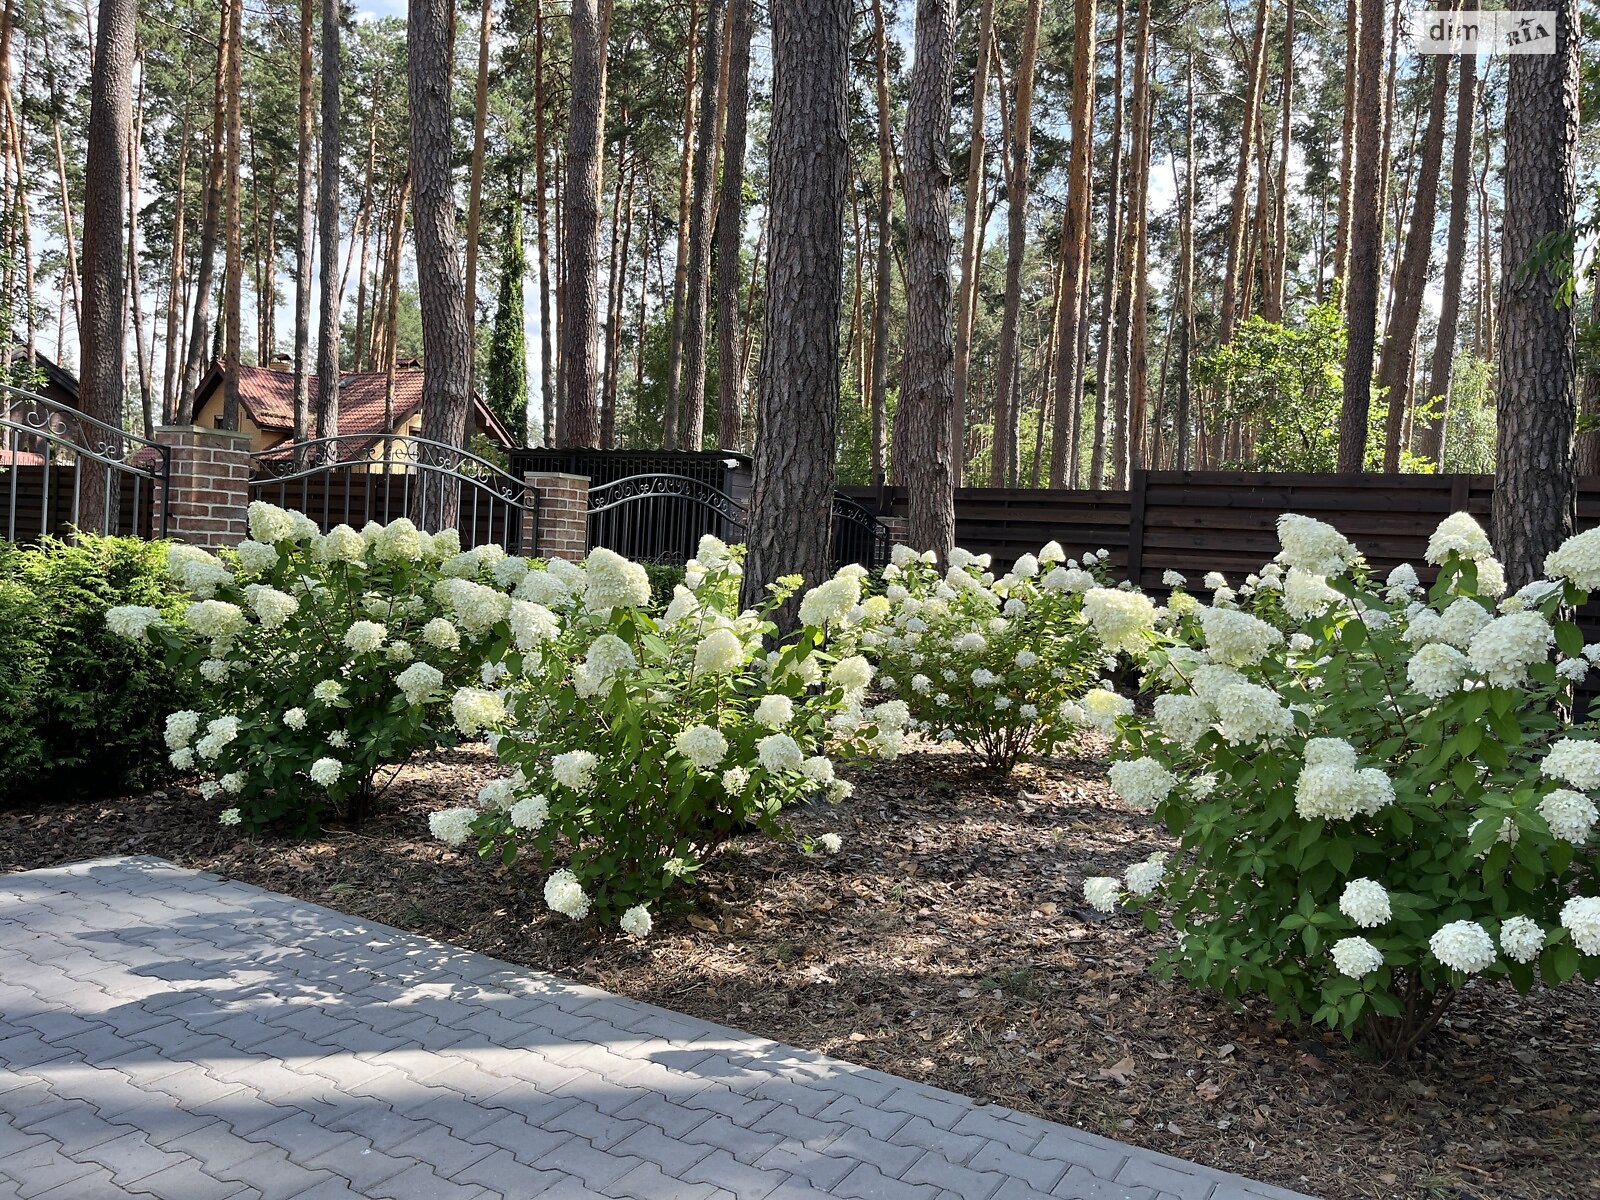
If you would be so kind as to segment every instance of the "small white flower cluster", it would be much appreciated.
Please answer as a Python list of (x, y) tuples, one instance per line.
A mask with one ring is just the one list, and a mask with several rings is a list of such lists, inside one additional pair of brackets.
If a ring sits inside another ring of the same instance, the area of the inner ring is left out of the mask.
[(1330, 738), (1312, 738), (1306, 743), (1304, 762), (1296, 787), (1296, 811), (1304, 819), (1348, 820), (1357, 815), (1374, 815), (1395, 801), (1393, 784), (1380, 768), (1359, 768), (1357, 750), (1345, 740)]
[(1148, 810), (1167, 798), (1178, 783), (1177, 777), (1154, 758), (1148, 756), (1137, 759), (1115, 761), (1108, 770), (1108, 779), (1116, 794), (1136, 808)]

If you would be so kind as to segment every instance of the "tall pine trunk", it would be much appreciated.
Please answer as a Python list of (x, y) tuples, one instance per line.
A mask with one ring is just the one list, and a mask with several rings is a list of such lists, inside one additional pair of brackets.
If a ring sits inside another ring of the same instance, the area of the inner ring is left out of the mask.
[[(826, 573), (830, 558), (837, 419), (840, 395), (839, 354), (844, 209), (849, 172), (847, 95), (852, 8), (849, 0), (793, 0), (772, 7), (772, 125), (769, 149), (770, 191), (765, 336), (760, 370), (755, 468), (749, 526), (749, 556), (744, 578), (744, 603), (757, 603), (769, 583), (794, 572), (815, 583)], [(779, 623), (792, 626), (798, 600), (786, 604)]]
[(1356, 97), (1353, 185), (1350, 201), (1350, 244), (1345, 308), (1348, 315), (1348, 341), (1340, 419), (1337, 469), (1343, 473), (1363, 470), (1367, 445), (1377, 313), (1382, 226), (1383, 164), (1382, 132), (1385, 124), (1385, 92), (1378, 84), (1384, 70), (1386, 31), (1384, 0), (1360, 0), (1358, 52), (1355, 68), (1361, 81)]
[[(469, 412), (472, 343), (462, 263), (458, 252), (453, 183), (452, 102), (453, 25), (449, 0), (411, 0), (408, 19), (408, 92), (410, 119), (408, 146), (412, 180), (412, 213), (425, 365), (422, 404), (422, 437), (451, 446), (466, 447)], [(444, 529), (456, 524), (455, 494), (446, 491), (438, 509), (424, 514)]]
[(1022, 399), (1015, 385), (1019, 364), (1022, 277), (1026, 253), (1026, 212), (1031, 164), (1031, 127), (1035, 69), (1043, 0), (1029, 0), (1023, 27), (1021, 57), (1016, 73), (1011, 142), (1005, 149), (1012, 159), (1009, 174), (1007, 258), (998, 368), (994, 449), (990, 475), (991, 486), (1007, 486), (1017, 482), (1019, 449), (1012, 438)]
[(718, 109), (717, 99), (724, 42), (723, 20), (726, 6), (724, 0), (709, 0), (701, 66), (698, 122), (693, 159), (688, 254), (685, 299), (684, 341), (680, 410), (681, 416), (680, 443), (686, 450), (697, 451), (703, 447), (706, 385), (706, 323), (711, 272), (713, 205), (715, 197), (715, 157)]
[[(606, 87), (606, 31), (609, 24), (610, 0), (574, 0), (571, 13), (572, 63), (569, 130), (563, 217), (563, 256), (565, 272), (562, 312), (561, 362), (564, 379), (562, 426), (565, 446), (596, 447), (600, 445), (597, 404), (599, 356), (598, 276), (600, 205)], [(419, 222), (418, 242), (423, 241)]]
[[(1243, 263), (1245, 255), (1246, 221), (1250, 206), (1251, 166), (1265, 77), (1266, 43), (1270, 0), (1258, 0), (1251, 52), (1247, 70), (1245, 103), (1240, 135), (1240, 144), (1226, 236), (1224, 273), (1219, 320), (1219, 341), (1224, 344), (1231, 342), (1240, 315), (1239, 294), (1245, 287)], [(1369, 4), (1381, 4), (1383, 0), (1363, 0)]]
[(1096, 70), (1096, 0), (1078, 0), (1073, 9), (1075, 22), (1067, 193), (1061, 242), (1061, 295), (1057, 308), (1055, 379), (1056, 415), (1053, 431), (1049, 484), (1055, 488), (1078, 485), (1077, 447), (1083, 389), (1084, 363), (1079, 332), (1085, 326), (1089, 233), (1092, 200), (1093, 122)]
[(217, 243), (220, 235), (225, 186), (226, 94), (231, 58), (235, 52), (231, 37), (231, 0), (221, 0), (213, 101), (213, 126), (208, 162), (201, 235), (195, 279), (190, 331), (178, 409), (187, 417), (193, 413), (195, 394), (210, 358), (211, 338), (211, 308)]
[(315, 217), (313, 201), (314, 72), (313, 51), (314, 0), (299, 0), (299, 67), (297, 183), (296, 201), (297, 225), (295, 291), (293, 415), (293, 440), (298, 443), (307, 439), (311, 426), (311, 374), (310, 337), (313, 257), (315, 248)]
[[(964, 201), (964, 214), (954, 348), (954, 439), (958, 448), (955, 462), (956, 486), (960, 485), (964, 459), (959, 447), (964, 442), (973, 327), (976, 319), (978, 277), (981, 270), (985, 179), (987, 90), (990, 54), (994, 37), (995, 0), (982, 0), (975, 46), (973, 86), (973, 113)], [(895, 454), (895, 462), (903, 462), (902, 455)]]
[(740, 355), (739, 322), (744, 205), (743, 195), (749, 97), (749, 82), (754, 0), (730, 0), (725, 131), (723, 141), (721, 190), (717, 208), (716, 239), (716, 323), (718, 354), (718, 445), (736, 451), (742, 446), (742, 420), (745, 397), (745, 375)]
[[(917, 0), (915, 46), (904, 148), (904, 176), (907, 243), (906, 286), (907, 319), (901, 404), (906, 416), (897, 424), (904, 440), (910, 545), (935, 552), (943, 565), (954, 546), (954, 489), (957, 484), (961, 446), (957, 435), (951, 300), (949, 203), (951, 176), (948, 151), (953, 65), (955, 8), (953, 0)], [(987, 52), (987, 45), (979, 45), (980, 60)]]
[[(1576, 515), (1572, 449), (1576, 414), (1573, 306), (1561, 299), (1562, 281), (1551, 263), (1534, 272), (1525, 267), (1544, 239), (1567, 232), (1575, 221), (1579, 78), (1579, 10), (1576, 0), (1568, 0), (1555, 10), (1553, 54), (1511, 56), (1506, 90), (1505, 191), (1497, 377), (1497, 465), (1493, 504), (1493, 532), (1510, 588), (1519, 588), (1542, 575), (1545, 557), (1571, 533)], [(1514, 0), (1512, 11), (1531, 10), (1530, 0)]]
[(332, 437), (339, 433), (339, 382), (340, 296), (333, 266), (338, 260), (339, 239), (340, 95), (340, 59), (339, 0), (322, 0), (321, 40), (322, 64), (319, 211), (320, 258), (322, 263), (318, 339), (318, 380), (315, 407), (315, 426), (318, 437)]
[(690, 245), (688, 231), (691, 219), (694, 148), (699, 91), (696, 85), (699, 77), (699, 0), (690, 0), (688, 16), (681, 154), (680, 158), (678, 221), (675, 233), (676, 262), (673, 285), (668, 354), (668, 375), (663, 420), (663, 446), (669, 450), (678, 449), (681, 423), (681, 388), (688, 264)]

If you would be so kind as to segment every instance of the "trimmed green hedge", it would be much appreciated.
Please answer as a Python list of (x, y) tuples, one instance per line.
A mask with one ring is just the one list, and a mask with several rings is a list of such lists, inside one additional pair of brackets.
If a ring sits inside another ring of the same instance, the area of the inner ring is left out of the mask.
[(105, 610), (119, 604), (150, 605), (176, 613), (185, 599), (166, 574), (166, 545), (139, 539), (86, 536), (70, 542), (51, 539), (36, 547), (20, 547), (0, 540), (0, 801), (111, 794), (153, 785), (168, 773), (162, 733), (166, 714), (187, 705), (187, 696), (154, 647), (138, 646), (111, 634), (105, 627)]

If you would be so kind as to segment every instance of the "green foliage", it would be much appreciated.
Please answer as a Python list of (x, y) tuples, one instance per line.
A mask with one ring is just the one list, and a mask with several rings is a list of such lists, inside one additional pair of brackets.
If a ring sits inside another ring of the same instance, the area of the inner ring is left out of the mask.
[(1464, 352), (1456, 359), (1451, 378), (1451, 399), (1445, 435), (1445, 470), (1449, 472), (1494, 473), (1495, 467), (1497, 425), (1492, 388), (1493, 363)]
[(415, 753), (477, 733), (474, 715), (495, 696), (479, 690), (481, 671), (504, 653), (511, 602), (505, 590), (527, 567), (493, 546), (462, 554), (454, 531), (430, 537), (404, 518), (359, 532), (341, 525), (324, 537), (306, 517), (259, 502), (251, 505), (251, 538), (220, 559), (190, 546), (175, 548), (168, 566), (195, 599), (175, 617), (136, 605), (110, 610), (104, 622), (134, 645), (157, 643), (197, 693), (195, 709), (151, 708), (150, 720), (166, 716), (165, 735), (173, 767), (203, 772), (202, 792), (227, 803), (221, 820), (253, 829), (275, 824), (309, 834), (334, 813), (359, 824), (380, 788), (379, 773), (396, 770)]
[(647, 563), (643, 565), (650, 584), (651, 594), (650, 602), (652, 609), (664, 609), (672, 600), (677, 586), (685, 582), (685, 568), (672, 564)]
[(129, 644), (106, 630), (105, 614), (112, 606), (137, 603), (173, 615), (180, 607), (180, 591), (166, 579), (167, 545), (136, 539), (85, 535), (71, 542), (50, 539), (31, 549), (0, 542), (0, 640), (6, 663), (0, 681), (0, 799), (61, 795), (101, 795), (142, 788), (160, 780), (165, 772), (160, 717), (186, 700), (188, 692), (153, 649)]
[(1199, 357), (1195, 364), (1196, 381), (1214, 388), (1224, 400), (1211, 415), (1213, 430), (1234, 417), (1249, 422), (1256, 435), (1250, 468), (1269, 471), (1332, 471), (1336, 465), (1346, 332), (1336, 303), (1307, 306), (1294, 320), (1279, 324), (1254, 315), (1240, 325), (1232, 342)]
[(502, 249), (498, 302), (491, 337), (485, 383), (488, 406), (512, 434), (515, 444), (522, 445), (527, 437), (528, 387), (523, 292), (526, 269), (519, 204), (511, 204)]
[[(552, 909), (578, 920), (593, 914), (636, 935), (648, 931), (651, 909), (696, 874), (711, 849), (730, 836), (753, 829), (785, 836), (784, 809), (812, 797), (842, 798), (850, 790), (823, 752), (825, 743), (842, 752), (898, 751), (905, 706), (861, 707), (872, 670), (860, 656), (837, 657), (827, 645), (827, 632), (860, 597), (860, 569), (848, 569), (800, 605), (803, 618), (816, 617), (769, 655), (767, 644), (778, 632), (769, 613), (794, 592), (799, 579), (783, 580), (758, 610), (740, 610), (740, 553), (707, 536), (666, 612), (652, 612), (644, 569), (605, 550), (593, 551), (583, 568), (550, 565), (573, 579), (571, 601), (557, 605), (561, 625), (535, 643), (520, 645), (508, 655), (509, 712), (497, 749), (514, 774), (485, 789), (478, 808), (463, 807), (434, 814), (434, 833), (449, 844), (469, 844), (508, 863), (525, 854), (549, 872), (544, 896)], [(818, 845), (837, 849), (837, 840), (825, 836)]]
[[(1176, 627), (1149, 659), (1146, 688), (1157, 693), (1151, 716), (1124, 720), (1112, 784), (1129, 802), (1152, 805), (1182, 849), (1143, 914), (1154, 929), (1158, 906), (1169, 915), (1178, 944), (1160, 958), (1164, 970), (1230, 999), (1263, 995), (1285, 1020), (1307, 1020), (1369, 1039), (1390, 1056), (1405, 1057), (1425, 1036), (1469, 976), (1507, 981), (1518, 990), (1600, 976), (1600, 942), (1583, 896), (1597, 889), (1592, 860), (1583, 848), (1595, 825), (1594, 804), (1580, 792), (1596, 782), (1578, 759), (1594, 743), (1563, 741), (1573, 688), (1588, 670), (1582, 633), (1565, 616), (1587, 597), (1576, 584), (1557, 580), (1517, 594), (1494, 615), (1506, 585), (1480, 528), (1462, 513), (1447, 520), (1429, 550), (1440, 576), (1425, 595), (1408, 568), (1376, 583), (1348, 546), (1332, 553), (1355, 568), (1331, 567), (1327, 526), (1301, 518), (1300, 535), (1284, 535), (1288, 573), (1267, 570), (1249, 602), (1256, 614), (1202, 605), (1175, 591)], [(1160, 861), (1129, 870), (1129, 890), (1150, 895)], [(1097, 880), (1114, 897), (1116, 879)]]

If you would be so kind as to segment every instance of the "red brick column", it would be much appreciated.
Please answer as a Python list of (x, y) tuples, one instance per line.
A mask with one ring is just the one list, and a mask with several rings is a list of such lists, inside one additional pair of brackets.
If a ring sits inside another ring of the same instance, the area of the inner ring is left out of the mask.
[[(250, 434), (185, 425), (158, 429), (158, 440), (171, 448), (167, 534), (174, 539), (210, 549), (234, 546), (249, 535), (247, 523)], [(164, 488), (158, 483), (154, 498), (156, 518), (159, 522)]]
[(878, 518), (879, 522), (887, 528), (890, 544), (907, 544), (909, 524), (908, 518), (901, 516), (882, 516)]
[(588, 552), (588, 498), (590, 483), (589, 477), (575, 474), (529, 472), (524, 477), (526, 487), (537, 494), (536, 534), (530, 527), (534, 517), (525, 517), (524, 544), (533, 556), (541, 558), (560, 558), (572, 561), (580, 561)]

